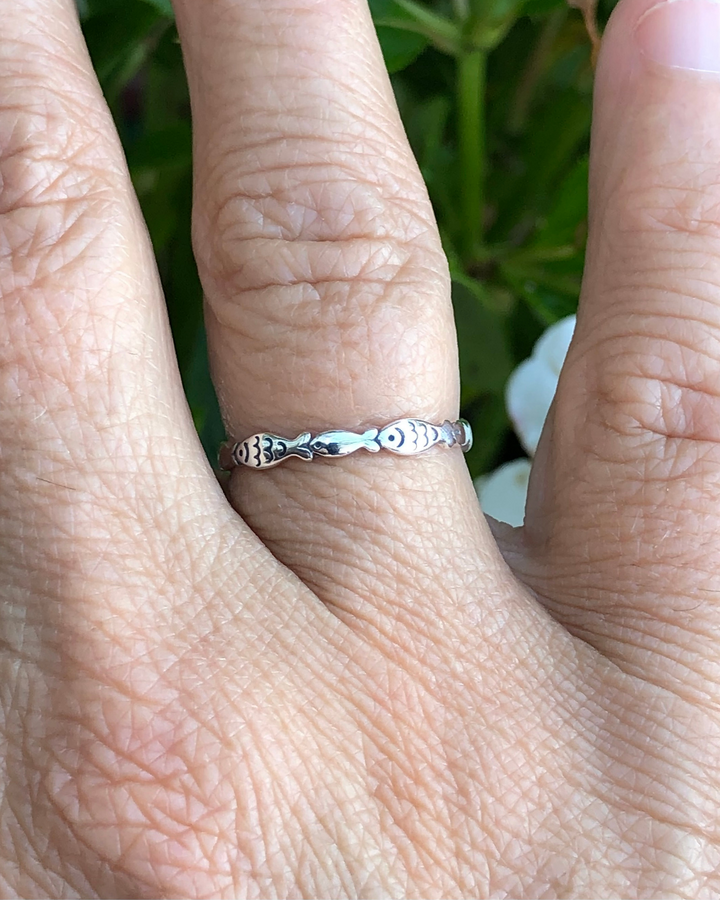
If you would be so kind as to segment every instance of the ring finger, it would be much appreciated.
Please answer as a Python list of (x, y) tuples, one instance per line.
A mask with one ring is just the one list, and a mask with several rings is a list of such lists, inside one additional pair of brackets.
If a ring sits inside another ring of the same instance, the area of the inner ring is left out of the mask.
[[(239, 439), (264, 430), (286, 436), (341, 428), (357, 431), (407, 416), (438, 422), (456, 417), (458, 405), (457, 353), (446, 265), (426, 192), (404, 136), (365, 0), (289, 0), (198, 3), (176, 0), (190, 81), (196, 134), (195, 245), (205, 290), (211, 362), (229, 433)], [(484, 577), (492, 547), (460, 452), (435, 450), (413, 459), (361, 453), (346, 459), (308, 463), (293, 458), (272, 471), (237, 470), (231, 487), (236, 507), (272, 550), (328, 602), (354, 610), (358, 589), (382, 606), (427, 595), (428, 577), (453, 590), (443, 572), (459, 565)]]

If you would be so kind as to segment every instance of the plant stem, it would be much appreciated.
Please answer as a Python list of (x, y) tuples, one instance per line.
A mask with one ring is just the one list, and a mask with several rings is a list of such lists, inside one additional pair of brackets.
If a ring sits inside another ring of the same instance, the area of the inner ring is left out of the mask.
[(462, 254), (465, 264), (481, 259), (484, 234), (484, 217), (486, 162), (485, 107), (486, 71), (487, 51), (475, 49), (464, 53), (458, 61), (458, 87), (459, 147), (461, 204), (464, 233), (461, 238)]

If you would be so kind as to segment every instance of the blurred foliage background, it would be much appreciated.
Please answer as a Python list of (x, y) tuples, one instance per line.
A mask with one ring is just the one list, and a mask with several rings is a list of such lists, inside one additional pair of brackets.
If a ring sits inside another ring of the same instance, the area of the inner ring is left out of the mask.
[[(582, 14), (562, 0), (369, 0), (405, 126), (431, 195), (451, 269), (461, 359), (462, 413), (473, 425), (477, 441), (467, 460), (475, 477), (523, 453), (510, 429), (503, 401), (505, 381), (547, 326), (576, 310), (583, 265), (586, 232), (588, 151), (593, 73), (592, 46)], [(212, 462), (224, 435), (209, 374), (202, 316), (202, 294), (192, 254), (190, 236), (192, 146), (189, 98), (170, 0), (78, 0), (87, 43), (121, 136), (158, 259), (185, 388), (201, 439)], [(591, 31), (597, 16), (601, 29), (615, 1), (605, 0), (595, 12), (593, 0), (585, 0)]]

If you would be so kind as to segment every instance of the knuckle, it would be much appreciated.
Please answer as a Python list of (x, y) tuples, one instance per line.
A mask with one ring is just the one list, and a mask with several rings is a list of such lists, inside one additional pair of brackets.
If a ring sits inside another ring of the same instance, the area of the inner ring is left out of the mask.
[(423, 408), (436, 400), (433, 386), (444, 381), (446, 365), (445, 338), (450, 329), (449, 290), (444, 298), (445, 278), (422, 268), (407, 248), (383, 242), (364, 241), (303, 248), (267, 246), (256, 252), (250, 263), (257, 279), (250, 288), (246, 277), (235, 282), (235, 287), (207, 295), (208, 304), (223, 333), (223, 341), (240, 340), (244, 351), (237, 363), (248, 403), (261, 403), (266, 396), (268, 372), (291, 361), (294, 376), (276, 387), (275, 401), (292, 409), (305, 402), (307, 386), (311, 384), (324, 396), (344, 396), (354, 404), (359, 385), (373, 383), (372, 392), (379, 404), (404, 401), (409, 408)]
[(20, 276), (36, 269), (38, 259), (53, 252), (59, 243), (76, 251), (91, 238), (81, 239), (88, 232), (79, 226), (91, 221), (102, 222), (110, 208), (117, 208), (117, 192), (120, 181), (107, 115), (96, 99), (73, 93), (63, 94), (53, 87), (39, 90), (37, 83), (26, 89), (16, 79), (2, 86), (2, 93), (9, 98), (31, 94), (31, 102), (0, 104), (0, 259), (10, 262), (16, 285)]
[(429, 359), (444, 358), (439, 345), (452, 328), (448, 269), (425, 193), (374, 179), (349, 152), (331, 161), (276, 168), (265, 155), (263, 171), (237, 176), (237, 166), (226, 170), (201, 192), (207, 196), (195, 217), (195, 247), (208, 304), (227, 337), (241, 336), (244, 347), (243, 370), (251, 380), (253, 364), (265, 371), (269, 346), (304, 366), (304, 377), (322, 385), (346, 376), (349, 382), (381, 362), (385, 370), (396, 360), (399, 369), (427, 370), (418, 383), (425, 384), (436, 373)]
[[(395, 245), (421, 245), (439, 251), (429, 199), (417, 174), (396, 159), (381, 159), (380, 152), (365, 135), (360, 149), (356, 138), (336, 138), (329, 152), (327, 139), (319, 137), (298, 137), (291, 139), (285, 136), (265, 140), (256, 147), (219, 160), (205, 175), (203, 208), (195, 212), (195, 242), (201, 267), (212, 282), (253, 287), (253, 268), (248, 262), (258, 249), (271, 259), (278, 250), (277, 283), (282, 285), (293, 275), (285, 270), (289, 258), (317, 260), (318, 273), (306, 272), (308, 282), (323, 281), (325, 265), (337, 246), (348, 247), (357, 242), (389, 242)], [(263, 159), (262, 169), (248, 165), (247, 157)]]
[(720, 373), (716, 364), (720, 354), (720, 329), (709, 324), (693, 323), (693, 331), (689, 335), (687, 324), (661, 316), (635, 317), (632, 330), (610, 337), (595, 347), (595, 352), (605, 361), (599, 371), (596, 394), (601, 419), (610, 430), (627, 438), (657, 437), (678, 444), (720, 444)]
[(420, 294), (428, 291), (428, 272), (412, 248), (393, 240), (365, 238), (359, 240), (296, 244), (264, 240), (254, 241), (244, 246), (235, 270), (224, 273), (221, 289), (209, 291), (209, 302), (219, 320), (233, 328), (250, 306), (259, 318), (257, 323), (309, 333), (318, 329), (331, 330), (366, 322), (391, 301), (406, 312), (409, 304), (418, 306), (419, 315), (423, 304), (417, 301)]
[[(194, 246), (209, 311), (209, 337), (228, 383), (243, 384), (242, 396), (219, 393), (228, 421), (260, 419), (271, 381), (277, 410), (303, 410), (306, 421), (350, 420), (363, 416), (372, 396), (374, 413), (383, 408), (390, 417), (400, 408), (443, 410), (446, 397), (458, 389), (447, 351), (453, 328), (448, 271), (426, 189), (404, 143), (391, 127), (384, 136), (382, 120), (331, 104), (322, 118), (307, 109), (280, 117), (251, 109), (243, 122), (245, 138), (232, 131), (229, 144), (203, 149), (194, 214)], [(273, 380), (274, 374), (291, 366), (292, 377)]]
[[(126, 181), (113, 142), (108, 114), (91, 86), (78, 83), (77, 72), (67, 73), (58, 60), (58, 70), (43, 80), (37, 75), (4, 74), (0, 79), (0, 330), (0, 394), (23, 397), (28, 417), (33, 404), (45, 411), (55, 402), (62, 408), (79, 398), (78, 386), (108, 370), (108, 354), (103, 348), (102, 337), (120, 332), (120, 306), (112, 301), (114, 285), (121, 280), (117, 262), (124, 239), (126, 219), (121, 214)], [(109, 299), (103, 305), (92, 302), (101, 293)]]

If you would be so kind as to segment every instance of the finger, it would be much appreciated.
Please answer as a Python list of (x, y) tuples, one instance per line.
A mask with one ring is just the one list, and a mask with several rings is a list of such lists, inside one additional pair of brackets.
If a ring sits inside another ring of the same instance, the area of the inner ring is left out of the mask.
[(717, 638), (720, 547), (720, 110), (720, 5), (710, 0), (680, 0), (653, 5), (651, 0), (623, 0), (608, 26), (598, 67), (592, 157), (590, 233), (586, 274), (577, 330), (539, 456), (528, 509), (528, 534), (538, 568), (533, 576), (541, 592), (558, 597), (551, 605), (573, 628), (632, 669), (677, 685), (693, 668), (697, 687), (716, 695), (720, 663)]
[[(40, 582), (68, 570), (127, 572), (129, 564), (150, 572), (167, 550), (167, 535), (181, 533), (180, 524), (194, 520), (212, 502), (212, 477), (203, 463), (182, 394), (151, 251), (112, 123), (87, 56), (73, 0), (4, 0), (0, 33), (0, 455), (0, 561), (6, 566), (46, 566), (36, 573)], [(175, 492), (177, 473), (183, 473), (182, 489)]]
[[(438, 422), (457, 417), (459, 392), (456, 347), (447, 270), (426, 192), (402, 130), (365, 0), (290, 0), (198, 3), (178, 0), (176, 7), (188, 67), (196, 133), (196, 249), (207, 300), (207, 321), (214, 377), (230, 434), (239, 440), (261, 430), (287, 436), (333, 429), (363, 430), (407, 415)], [(486, 533), (460, 452), (437, 450), (411, 460), (365, 454), (328, 462), (291, 460), (269, 472), (237, 471), (232, 488), (237, 508), (274, 553), (324, 596), (346, 584), (349, 605), (358, 590), (391, 604), (418, 589), (399, 585), (407, 571), (439, 574), (460, 557), (475, 561)]]

